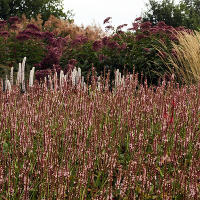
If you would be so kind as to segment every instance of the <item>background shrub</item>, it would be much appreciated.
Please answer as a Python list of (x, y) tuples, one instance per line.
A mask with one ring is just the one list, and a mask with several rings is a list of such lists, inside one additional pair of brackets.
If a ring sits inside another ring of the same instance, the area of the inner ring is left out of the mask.
[[(60, 56), (62, 55), (62, 50), (67, 47), (66, 42), (71, 40), (71, 38), (77, 38), (81, 34), (93, 41), (100, 37), (103, 33), (97, 26), (84, 28), (77, 26), (64, 20), (58, 19), (52, 16), (42, 25), (44, 20), (41, 20), (41, 15), (38, 15), (36, 20), (32, 18), (28, 20), (24, 14), (20, 20), (18, 17), (11, 17), (7, 20), (0, 20), (0, 41), (1, 49), (0, 60), (2, 72), (0, 76), (5, 79), (5, 74), (9, 74), (11, 66), (15, 67), (14, 68), (14, 77), (16, 77), (16, 73), (18, 69), (18, 64), (23, 57), (27, 57), (25, 72), (25, 77), (28, 77), (28, 73), (33, 66), (37, 67), (36, 68), (36, 79), (40, 79), (49, 74), (50, 71), (54, 70), (59, 71), (60, 68), (59, 63)], [(61, 44), (64, 40), (65, 47)], [(56, 50), (51, 48), (55, 47)]]
[[(97, 29), (89, 30), (89, 28), (78, 27), (74, 25), (52, 17), (42, 26), (42, 21), (38, 15), (38, 20), (33, 19), (31, 20), (14, 18), (1, 22), (0, 40), (2, 47), (2, 56), (0, 61), (2, 64), (10, 66), (15, 65), (16, 67), (23, 57), (27, 56), (27, 71), (35, 65), (35, 75), (37, 80), (43, 79), (54, 70), (58, 72), (62, 69), (65, 73), (76, 66), (80, 67), (85, 79), (93, 64), (99, 77), (104, 70), (110, 71), (110, 80), (112, 81), (114, 77), (114, 72), (117, 68), (122, 72), (132, 73), (133, 65), (135, 68), (135, 72), (143, 75), (140, 81), (142, 84), (146, 76), (148, 84), (158, 85), (159, 78), (165, 73), (169, 71), (159, 55), (166, 56), (165, 50), (159, 51), (155, 48), (161, 46), (159, 40), (163, 41), (166, 45), (168, 50), (172, 52), (172, 47), (171, 42), (173, 41), (178, 43), (175, 31), (180, 31), (185, 30), (190, 34), (191, 30), (181, 27), (175, 28), (168, 26), (163, 22), (159, 22), (155, 27), (149, 22), (141, 22), (141, 18), (137, 18), (127, 32), (122, 31), (122, 28), (128, 24), (119, 25), (116, 29), (110, 24), (105, 27), (106, 31), (111, 31), (111, 34), (109, 35)], [(104, 24), (109, 23), (109, 17), (104, 22)]]
[[(105, 26), (106, 30), (111, 30), (113, 34), (104, 37), (100, 40), (85, 42), (80, 42), (72, 41), (71, 46), (72, 48), (66, 48), (60, 61), (62, 68), (66, 68), (69, 59), (77, 59), (77, 64), (82, 70), (85, 75), (88, 71), (88, 70), (93, 64), (96, 69), (97, 73), (100, 75), (104, 68), (111, 71), (111, 81), (114, 76), (114, 71), (118, 68), (121, 72), (125, 69), (128, 72), (132, 72), (133, 66), (135, 67), (135, 72), (140, 74), (144, 74), (147, 79), (149, 84), (157, 85), (160, 75), (164, 75), (168, 70), (159, 55), (160, 53), (164, 57), (166, 56), (165, 52), (158, 52), (155, 47), (162, 47), (158, 41), (158, 40), (162, 40), (170, 51), (172, 48), (171, 41), (177, 42), (176, 31), (186, 30), (187, 32), (191, 31), (182, 27), (175, 28), (168, 26), (163, 22), (158, 23), (156, 26), (152, 26), (150, 22), (141, 23), (141, 18), (137, 18), (133, 24), (133, 28), (129, 28), (127, 32), (124, 32), (120, 29), (127, 24), (118, 26), (116, 30), (112, 25)], [(141, 83), (145, 80), (140, 80)]]

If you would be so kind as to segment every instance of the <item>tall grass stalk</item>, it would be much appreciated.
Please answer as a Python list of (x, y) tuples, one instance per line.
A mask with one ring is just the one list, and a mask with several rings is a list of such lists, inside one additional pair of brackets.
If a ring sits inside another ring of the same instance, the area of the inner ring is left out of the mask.
[(15, 68), (11, 67), (10, 80), (11, 85), (13, 85), (13, 69)]
[[(85, 91), (87, 90), (87, 87), (85, 82), (84, 81), (84, 76), (81, 75), (81, 70), (79, 67), (78, 69), (75, 67), (70, 76), (67, 73), (66, 76), (62, 70), (60, 72), (60, 77), (59, 82), (58, 84), (57, 72), (54, 73), (52, 78), (49, 74), (48, 77), (48, 81), (46, 76), (44, 82), (46, 88), (48, 88), (50, 84), (50, 90), (53, 90), (58, 91), (58, 87), (61, 91), (63, 87), (66, 82), (71, 82), (72, 86), (75, 87), (78, 85)], [(16, 85), (20, 87), (22, 93), (24, 93), (26, 89), (25, 87), (26, 83), (25, 78), (25, 67), (26, 57), (24, 57), (23, 61), (19, 65), (17, 76)], [(13, 86), (13, 66), (11, 69), (10, 78), (10, 82), (8, 79), (6, 74), (6, 81), (2, 80), (2, 85), (3, 91), (5, 91), (9, 89), (9, 93)], [(116, 90), (122, 83), (124, 88), (125, 86), (125, 81), (126, 77), (123, 75), (122, 77), (118, 68), (115, 74), (115, 82), (114, 86)], [(28, 83), (29, 87), (33, 87), (35, 67), (33, 67), (30, 72), (29, 80)], [(97, 78), (97, 83), (98, 89), (100, 92), (102, 85), (102, 81), (100, 76), (98, 77)], [(108, 87), (108, 82), (107, 84), (106, 82), (107, 86), (104, 87)]]
[(196, 31), (195, 30), (193, 34), (190, 33), (190, 34), (184, 31), (177, 32), (178, 45), (175, 41), (171, 43), (173, 48), (173, 53), (168, 51), (166, 44), (165, 44), (161, 41), (159, 41), (161, 45), (161, 48), (154, 47), (160, 52), (164, 50), (163, 49), (165, 50), (166, 56), (164, 59), (161, 55), (159, 55), (165, 64), (168, 68), (168, 69), (171, 74), (175, 72), (176, 76), (182, 83), (190, 85), (191, 84), (196, 84), (199, 82), (200, 78), (200, 33)]
[[(9, 96), (4, 92), (0, 92), (0, 142), (1, 146), (0, 153), (0, 196), (6, 199), (118, 199), (142, 200), (155, 199), (200, 199), (199, 175), (200, 157), (199, 151), (200, 131), (200, 124), (199, 120), (200, 110), (199, 92), (200, 86), (194, 86), (176, 87), (173, 78), (168, 84), (164, 81), (154, 90), (148, 86), (146, 81), (144, 85), (138, 85), (138, 75), (133, 73), (124, 78), (125, 88), (122, 82), (115, 91), (115, 96), (108, 88), (109, 75), (105, 83), (101, 83), (99, 91), (94, 77), (91, 86), (86, 85), (87, 90), (83, 90), (80, 83), (76, 87), (70, 82), (65, 82), (62, 90), (47, 91), (46, 86), (42, 87), (36, 83), (31, 89), (27, 88), (25, 95), (17, 95), (18, 86), (13, 86)], [(137, 85), (139, 88), (136, 92)]]

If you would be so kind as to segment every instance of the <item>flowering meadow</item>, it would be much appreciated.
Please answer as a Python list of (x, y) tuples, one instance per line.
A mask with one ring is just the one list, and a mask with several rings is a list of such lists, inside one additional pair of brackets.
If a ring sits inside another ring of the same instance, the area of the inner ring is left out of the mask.
[[(72, 24), (51, 17), (43, 26), (41, 19), (29, 21), (25, 18), (11, 17), (8, 21), (0, 20), (0, 44), (1, 48), (0, 61), (0, 75), (4, 77), (0, 81), (0, 199), (8, 200), (57, 200), (61, 199), (78, 200), (158, 200), (200, 200), (200, 117), (199, 44), (200, 35), (194, 36), (193, 32), (180, 27), (175, 29), (162, 22), (153, 27), (150, 22), (143, 22), (137, 17), (128, 32), (123, 32), (122, 28), (128, 24), (119, 25), (116, 30), (110, 25), (110, 16), (104, 20), (105, 28), (113, 33), (107, 36), (97, 29), (89, 28), (80, 28)], [(17, 73), (16, 66), (19, 62), (19, 68)], [(11, 77), (7, 76), (9, 69)]]
[[(147, 82), (143, 85), (138, 83), (138, 74), (134, 73), (121, 77), (120, 71), (115, 71), (115, 87), (110, 91), (109, 86), (109, 73), (104, 80), (93, 73), (91, 85), (84, 83), (80, 78), (80, 70), (72, 72), (68, 79), (64, 78), (58, 81), (55, 74), (52, 83), (50, 77), (40, 84), (32, 79), (34, 70), (30, 72), (30, 79), (24, 84), (23, 72), (26, 59), (19, 65), (18, 80), (15, 85), (7, 80), (6, 85), (2, 84), (0, 89), (0, 199), (46, 199), (78, 199), (82, 200), (91, 199), (129, 200), (142, 199), (192, 199), (196, 200), (200, 198), (200, 123), (199, 119), (200, 113), (200, 84), (181, 87), (174, 80), (173, 74), (170, 81), (163, 80), (158, 87), (148, 87)], [(21, 89), (19, 83), (23, 84)]]

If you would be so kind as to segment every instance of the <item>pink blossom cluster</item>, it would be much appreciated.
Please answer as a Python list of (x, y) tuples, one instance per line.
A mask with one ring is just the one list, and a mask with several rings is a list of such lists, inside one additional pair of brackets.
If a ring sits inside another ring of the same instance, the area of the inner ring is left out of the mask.
[[(138, 85), (138, 75), (133, 73), (132, 75), (127, 75), (124, 79), (125, 84), (119, 85), (112, 93), (102, 81), (99, 91), (96, 87), (95, 76), (92, 86), (87, 85), (88, 90), (75, 90), (69, 85), (65, 85), (63, 90), (50, 91), (45, 87), (37, 84), (33, 87), (27, 89), (27, 93), (21, 95), (17, 87), (9, 93), (0, 92), (0, 196), (6, 199), (100, 199), (173, 199), (179, 198), (184, 199), (200, 199), (200, 182), (199, 171), (200, 161), (199, 157), (200, 143), (200, 123), (199, 119), (200, 109), (199, 93), (200, 85), (183, 86), (179, 87), (172, 77), (170, 81), (163, 80), (162, 84), (155, 88), (148, 86), (146, 81), (144, 85)], [(71, 60), (70, 64), (75, 64), (75, 60)]]

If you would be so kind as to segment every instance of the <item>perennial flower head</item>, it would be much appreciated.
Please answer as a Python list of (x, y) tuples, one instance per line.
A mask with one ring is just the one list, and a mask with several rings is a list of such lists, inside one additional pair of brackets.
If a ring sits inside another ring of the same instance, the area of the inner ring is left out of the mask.
[(108, 21), (113, 17), (108, 17), (104, 20), (103, 24), (110, 22)]

